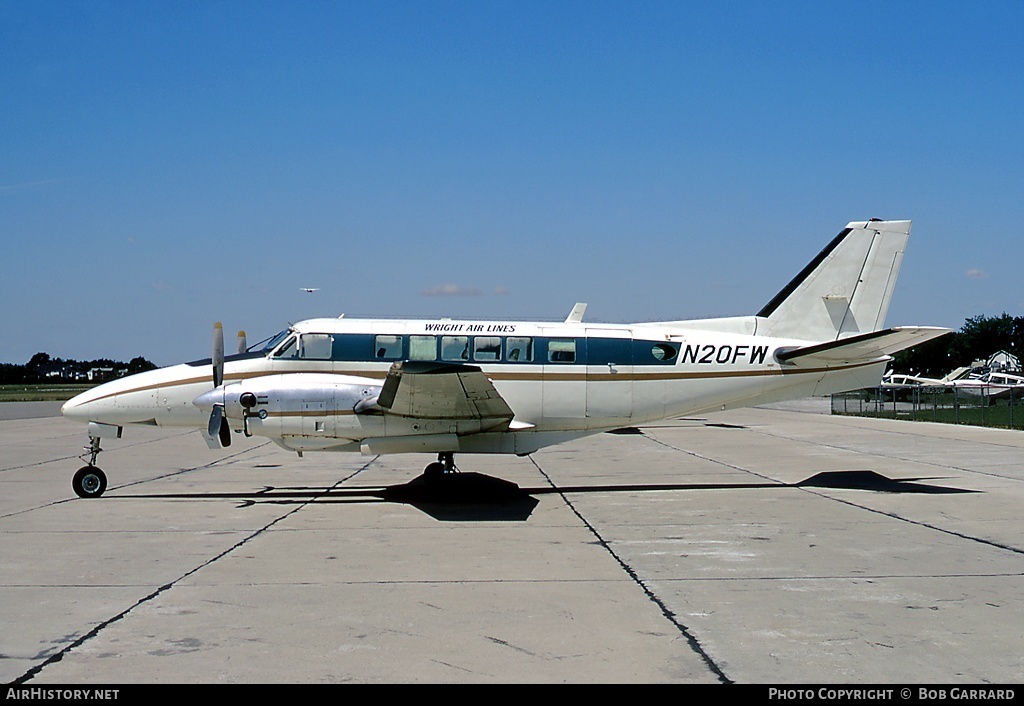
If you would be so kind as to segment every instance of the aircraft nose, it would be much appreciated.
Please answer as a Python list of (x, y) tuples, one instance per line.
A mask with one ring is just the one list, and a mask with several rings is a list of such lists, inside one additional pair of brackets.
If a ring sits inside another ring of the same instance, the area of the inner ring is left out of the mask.
[(112, 383), (107, 383), (85, 391), (65, 402), (61, 408), (61, 414), (68, 419), (81, 422), (107, 422), (115, 424), (120, 422), (116, 400), (115, 390), (108, 388)]
[(76, 396), (65, 402), (61, 408), (61, 414), (66, 418), (77, 421), (89, 421), (89, 404), (88, 399), (84, 393)]

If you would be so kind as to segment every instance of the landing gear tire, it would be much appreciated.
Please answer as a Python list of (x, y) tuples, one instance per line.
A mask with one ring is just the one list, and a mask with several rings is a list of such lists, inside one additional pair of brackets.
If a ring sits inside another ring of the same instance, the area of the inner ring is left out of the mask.
[(433, 482), (441, 479), (445, 473), (445, 466), (440, 462), (434, 462), (426, 466), (423, 475), (428, 482)]
[(90, 465), (82, 468), (77, 471), (73, 478), (72, 485), (75, 492), (80, 498), (98, 498), (103, 494), (107, 487), (107, 479), (104, 472), (97, 467)]
[(423, 475), (428, 482), (435, 482), (441, 479), (446, 475), (458, 472), (454, 462), (454, 452), (442, 452), (438, 454), (437, 461), (428, 465), (425, 469)]

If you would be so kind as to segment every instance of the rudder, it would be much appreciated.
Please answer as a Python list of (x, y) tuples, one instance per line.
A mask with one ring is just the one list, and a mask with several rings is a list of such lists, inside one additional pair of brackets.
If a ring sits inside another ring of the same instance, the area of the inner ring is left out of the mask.
[(818, 341), (828, 341), (879, 330), (883, 327), (911, 227), (911, 221), (873, 221), (851, 222), (784, 288), (757, 314), (757, 335)]

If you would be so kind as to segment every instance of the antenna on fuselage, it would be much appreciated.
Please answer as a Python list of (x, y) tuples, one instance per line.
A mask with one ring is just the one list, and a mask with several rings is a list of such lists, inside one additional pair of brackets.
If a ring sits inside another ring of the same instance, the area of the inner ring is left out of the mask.
[(575, 323), (581, 323), (587, 306), (587, 303), (576, 303), (569, 314), (565, 321), (566, 324)]

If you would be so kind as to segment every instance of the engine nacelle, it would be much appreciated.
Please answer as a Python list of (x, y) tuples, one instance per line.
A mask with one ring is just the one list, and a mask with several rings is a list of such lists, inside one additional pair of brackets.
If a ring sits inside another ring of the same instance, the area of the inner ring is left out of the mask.
[(381, 390), (381, 384), (377, 381), (365, 378), (324, 374), (301, 373), (268, 375), (225, 384), (196, 398), (192, 404), (205, 411), (211, 412), (219, 404), (233, 428), (269, 437), (292, 436), (334, 436), (337, 431), (338, 419), (349, 415), (374, 413), (376, 409), (375, 401)]

